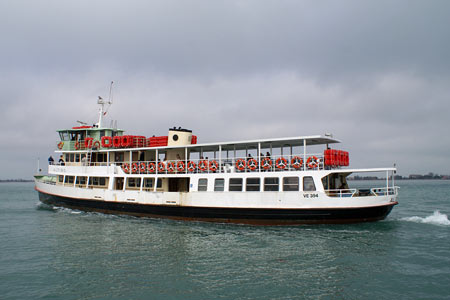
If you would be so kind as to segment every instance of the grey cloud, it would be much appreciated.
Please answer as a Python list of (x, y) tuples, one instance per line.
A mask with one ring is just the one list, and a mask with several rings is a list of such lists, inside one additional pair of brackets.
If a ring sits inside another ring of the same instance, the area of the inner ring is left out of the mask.
[(255, 1), (74, 1), (17, 1), (0, 2), (0, 33), (3, 41), (0, 50), (0, 117), (1, 133), (3, 159), (1, 176), (21, 177), (34, 172), (36, 157), (46, 158), (54, 149), (57, 129), (74, 126), (77, 119), (95, 123), (97, 95), (107, 96), (109, 80), (116, 80), (115, 101), (109, 115), (119, 121), (119, 126), (132, 133), (146, 135), (165, 134), (169, 126), (184, 126), (195, 130), (201, 142), (331, 133), (344, 141), (343, 147), (351, 151), (354, 166), (381, 166), (397, 162), (403, 174), (432, 171), (449, 174), (450, 160), (446, 157), (450, 143), (447, 135), (450, 88), (450, 40), (446, 37), (449, 26), (449, 1)]

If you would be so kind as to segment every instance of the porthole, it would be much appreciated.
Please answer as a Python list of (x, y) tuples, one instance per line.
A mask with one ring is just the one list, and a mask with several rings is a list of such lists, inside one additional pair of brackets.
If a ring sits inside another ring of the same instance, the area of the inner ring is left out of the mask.
[(176, 134), (173, 135), (173, 140), (176, 141), (178, 140), (178, 135)]

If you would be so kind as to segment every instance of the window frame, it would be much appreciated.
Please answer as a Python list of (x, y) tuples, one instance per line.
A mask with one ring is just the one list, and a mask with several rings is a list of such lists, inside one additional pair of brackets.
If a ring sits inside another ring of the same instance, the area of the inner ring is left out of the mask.
[[(283, 177), (283, 191), (291, 191), (298, 192), (300, 188), (300, 178), (297, 176), (291, 176), (287, 177)], [(289, 183), (285, 182), (288, 180), (286, 179), (297, 179), (297, 180), (296, 184)], [(296, 186), (296, 189), (286, 189), (286, 187), (293, 187), (291, 186)]]
[[(261, 178), (259, 177), (249, 177), (247, 178), (246, 179), (246, 192), (260, 192), (261, 190)], [(256, 180), (258, 181), (257, 185), (256, 183), (249, 183), (249, 180)], [(249, 187), (255, 187), (255, 188), (254, 190), (253, 188), (249, 189)], [(259, 188), (257, 189), (256, 189), (257, 186)]]
[[(279, 177), (265, 177), (263, 182), (264, 182), (263, 190), (265, 191), (278, 192), (279, 190), (280, 182)], [(273, 180), (277, 182), (275, 183), (268, 183), (269, 180)], [(273, 188), (276, 186), (276, 189)]]

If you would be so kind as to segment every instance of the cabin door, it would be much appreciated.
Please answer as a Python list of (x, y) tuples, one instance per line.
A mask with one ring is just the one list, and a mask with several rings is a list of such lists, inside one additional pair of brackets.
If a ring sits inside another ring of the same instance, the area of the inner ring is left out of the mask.
[(189, 178), (169, 178), (169, 192), (188, 192), (189, 190)]

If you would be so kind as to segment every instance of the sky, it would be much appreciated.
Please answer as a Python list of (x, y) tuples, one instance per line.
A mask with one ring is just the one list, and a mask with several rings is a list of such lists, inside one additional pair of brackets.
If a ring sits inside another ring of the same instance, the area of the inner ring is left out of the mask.
[(77, 126), (77, 120), (95, 124), (97, 116), (97, 96), (108, 98), (110, 81), (114, 81), (114, 102), (107, 115), (130, 135), (166, 135), (169, 127), (177, 126), (192, 129), (199, 143), (324, 134), (329, 133), (343, 142), (337, 148), (349, 151), (351, 167), (390, 167), (396, 164), (400, 175), (433, 173), (450, 174), (449, 136), (450, 98), (450, 2), (434, 0), (321, 1), (297, 0), (88, 0), (67, 1), (55, 0), (0, 0), (0, 7), (0, 152), (0, 178), (32, 178), (36, 171), (38, 158), (43, 169), (49, 156), (55, 151), (58, 138), (56, 130)]

